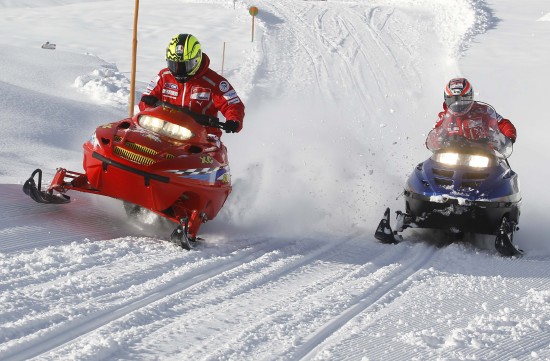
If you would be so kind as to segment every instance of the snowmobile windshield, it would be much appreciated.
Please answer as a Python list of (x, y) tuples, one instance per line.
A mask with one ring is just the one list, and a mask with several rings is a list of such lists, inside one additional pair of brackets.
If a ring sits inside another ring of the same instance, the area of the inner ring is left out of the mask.
[(455, 117), (449, 117), (444, 120), (439, 127), (432, 129), (428, 135), (426, 141), (426, 146), (430, 151), (435, 152), (451, 148), (462, 153), (489, 153), (501, 158), (505, 159), (511, 156), (513, 149), (512, 141), (499, 131), (497, 121), (490, 123), (480, 120), (461, 120)]

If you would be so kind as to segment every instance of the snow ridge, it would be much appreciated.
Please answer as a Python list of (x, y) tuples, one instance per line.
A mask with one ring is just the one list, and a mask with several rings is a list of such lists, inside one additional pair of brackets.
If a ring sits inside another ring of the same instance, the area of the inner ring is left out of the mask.
[(468, 49), (473, 39), (477, 36), (484, 33), (489, 30), (495, 28), (499, 20), (494, 14), (493, 10), (488, 5), (485, 0), (469, 0), (474, 16), (474, 21), (464, 35), (463, 40), (459, 48), (459, 53), (462, 57), (467, 49)]
[(90, 95), (93, 100), (102, 105), (110, 105), (116, 108), (127, 108), (130, 91), (130, 82), (126, 76), (120, 72), (115, 64), (106, 64), (99, 68), (85, 75), (79, 76), (75, 79), (74, 85), (82, 92)]
[(436, 31), (442, 43), (447, 47), (449, 57), (455, 59), (463, 57), (475, 36), (481, 34), (494, 27), (497, 21), (489, 7), (484, 0), (464, 0), (449, 2), (444, 0), (434, 1), (425, 0), (421, 2), (433, 11), (435, 18)]

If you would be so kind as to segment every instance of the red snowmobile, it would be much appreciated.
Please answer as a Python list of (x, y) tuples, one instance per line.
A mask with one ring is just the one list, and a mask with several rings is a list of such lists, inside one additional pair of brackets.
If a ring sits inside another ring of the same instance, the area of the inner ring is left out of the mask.
[(218, 137), (208, 134), (204, 126), (224, 128), (225, 123), (220, 122), (218, 118), (197, 114), (168, 103), (161, 103), (156, 107), (145, 110), (132, 117), (99, 126), (89, 140), (83, 144), (84, 152), (83, 166), (85, 173), (78, 173), (59, 167), (48, 189), (42, 190), (42, 170), (36, 169), (24, 184), (23, 191), (38, 203), (69, 203), (71, 198), (64, 193), (71, 190), (101, 195), (123, 200), (127, 211), (141, 207), (148, 209), (178, 224), (171, 236), (171, 241), (186, 249), (190, 249), (195, 242), (201, 224), (214, 218), (221, 209), (232, 189), (226, 148)]

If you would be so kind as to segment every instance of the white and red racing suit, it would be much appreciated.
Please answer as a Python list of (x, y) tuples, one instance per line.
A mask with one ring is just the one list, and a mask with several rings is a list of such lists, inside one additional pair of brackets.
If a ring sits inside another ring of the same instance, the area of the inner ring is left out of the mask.
[(478, 139), (488, 137), (485, 133), (487, 128), (497, 129), (515, 143), (517, 135), (516, 129), (510, 120), (506, 119), (501, 116), (491, 107), (482, 103), (474, 102), (471, 109), (465, 114), (461, 115), (454, 115), (448, 110), (446, 104), (443, 103), (444, 110), (439, 113), (439, 118), (434, 127), (437, 128), (442, 124), (445, 119), (450, 120), (444, 124), (449, 124), (454, 129), (448, 129), (449, 133), (459, 134), (471, 139)]
[[(227, 120), (237, 121), (239, 125), (237, 132), (242, 129), (245, 107), (241, 100), (232, 86), (225, 78), (209, 68), (210, 61), (207, 55), (203, 53), (202, 58), (201, 65), (196, 75), (186, 82), (182, 84), (177, 81), (168, 68), (162, 69), (154, 79), (148, 85), (142, 96), (153, 96), (162, 101), (186, 108), (197, 113), (213, 116), (217, 116), (219, 110)], [(219, 137), (223, 134), (220, 129), (211, 127), (206, 127), (209, 134), (213, 134)], [(141, 100), (139, 104), (139, 109), (143, 110), (149, 106)]]

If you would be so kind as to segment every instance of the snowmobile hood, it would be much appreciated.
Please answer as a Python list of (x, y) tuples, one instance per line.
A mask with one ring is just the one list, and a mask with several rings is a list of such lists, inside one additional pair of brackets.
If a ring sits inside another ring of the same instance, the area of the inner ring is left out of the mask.
[(108, 158), (119, 157), (146, 167), (160, 168), (184, 165), (188, 168), (197, 168), (206, 165), (220, 166), (227, 165), (226, 149), (217, 137), (208, 135), (204, 127), (196, 122), (192, 117), (184, 113), (158, 107), (150, 110), (143, 111), (131, 118), (99, 126), (90, 141), (92, 147)]

